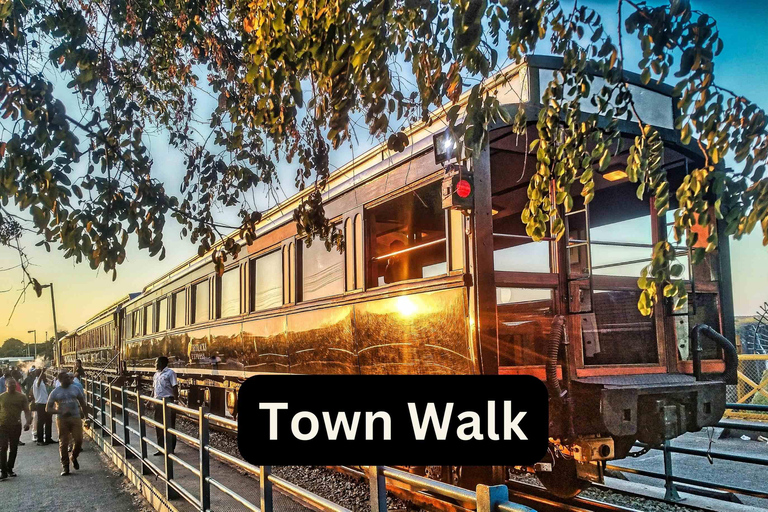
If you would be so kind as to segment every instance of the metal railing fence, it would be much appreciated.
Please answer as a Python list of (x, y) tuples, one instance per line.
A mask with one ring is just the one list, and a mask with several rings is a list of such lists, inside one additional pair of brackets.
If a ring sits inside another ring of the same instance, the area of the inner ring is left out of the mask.
[[(170, 500), (184, 499), (198, 510), (205, 512), (211, 510), (211, 487), (217, 489), (246, 509), (256, 512), (274, 512), (273, 494), (276, 490), (295, 502), (321, 512), (352, 512), (347, 509), (282, 478), (272, 474), (272, 466), (256, 466), (210, 445), (210, 425), (216, 425), (237, 430), (237, 422), (211, 414), (204, 406), (196, 410), (174, 403), (166, 398), (161, 400), (143, 395), (138, 391), (92, 379), (85, 383), (88, 419), (93, 422), (92, 433), (109, 439), (124, 463), (137, 459), (143, 475), (154, 475), (163, 483), (165, 499)], [(507, 487), (478, 485), (476, 492), (385, 466), (367, 466), (363, 469), (369, 479), (371, 512), (386, 512), (387, 482), (405, 484), (419, 492), (425, 492), (435, 497), (460, 503), (465, 508), (479, 512), (536, 512), (531, 508), (510, 502)], [(235, 467), (259, 479), (260, 503), (253, 503), (222, 482), (211, 477), (210, 470), (211, 457)], [(199, 454), (197, 464), (191, 464), (165, 448), (171, 445), (173, 435), (180, 442), (197, 449)], [(171, 411), (197, 422), (198, 436), (193, 436), (170, 426)], [(186, 489), (174, 475), (176, 469), (183, 469), (196, 477), (198, 485), (196, 490)], [(163, 446), (147, 437), (147, 425), (161, 429), (163, 433)], [(147, 416), (147, 403), (163, 409), (162, 421), (157, 421)], [(148, 446), (163, 454), (162, 468), (147, 458)], [(138, 449), (130, 443), (134, 435), (139, 442)], [(131, 409), (128, 402), (131, 398), (135, 400), (136, 409)]]
[[(652, 446), (638, 442), (634, 445), (644, 450), (660, 450), (663, 454), (664, 474), (650, 471), (608, 464), (608, 469), (664, 480), (666, 490), (664, 499), (668, 501), (680, 501), (677, 484), (690, 485), (759, 498), (768, 499), (768, 491), (756, 489), (751, 489), (714, 482), (682, 477), (674, 475), (672, 459), (673, 453), (706, 457), (711, 463), (714, 459), (764, 466), (768, 466), (768, 458), (764, 457), (743, 455), (717, 451), (675, 446), (671, 445), (669, 440), (658, 446)], [(759, 422), (731, 421), (724, 419), (719, 422), (716, 427), (731, 429), (768, 433), (768, 424)], [(768, 405), (762, 405), (739, 403), (726, 403), (726, 411), (731, 410), (745, 411), (760, 414), (768, 414)], [(724, 418), (731, 417), (726, 414)], [(695, 489), (685, 488), (690, 491)]]

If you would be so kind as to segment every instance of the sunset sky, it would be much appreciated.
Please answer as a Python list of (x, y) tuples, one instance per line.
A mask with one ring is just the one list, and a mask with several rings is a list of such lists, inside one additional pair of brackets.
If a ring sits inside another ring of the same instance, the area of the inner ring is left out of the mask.
[[(31, 273), (43, 284), (54, 282), (55, 287), (58, 325), (60, 330), (70, 330), (80, 325), (93, 314), (128, 293), (139, 291), (151, 280), (196, 254), (197, 247), (179, 237), (179, 228), (174, 220), (168, 219), (164, 237), (167, 248), (167, 258), (161, 261), (136, 248), (135, 238), (131, 240), (127, 260), (118, 270), (117, 280), (113, 282), (110, 275), (91, 270), (87, 263), (76, 264), (54, 249), (49, 253), (35, 245), (38, 240), (33, 234), (25, 234), (22, 243), (31, 260)], [(717, 19), (725, 46), (717, 61), (716, 78), (718, 83), (748, 97), (764, 108), (768, 108), (768, 68), (764, 51), (768, 44), (768, 4), (763, 0), (741, 0), (737, 2), (706, 0), (692, 0), (693, 7), (709, 13)], [(30, 288), (9, 321), (9, 317), (20, 292), (22, 275), (16, 266), (19, 262), (15, 251), (0, 247), (0, 345), (6, 338), (15, 337), (25, 342), (32, 342), (32, 335), (26, 332), (36, 328), (38, 341), (42, 341), (46, 330), (50, 337), (53, 333), (50, 298), (48, 290), (38, 299)], [(736, 315), (752, 315), (759, 305), (768, 300), (768, 249), (762, 246), (762, 236), (758, 227), (755, 233), (741, 241), (731, 242)], [(184, 169), (181, 155), (167, 146), (161, 133), (152, 138), (152, 153), (155, 163), (155, 176), (165, 182), (167, 190), (178, 191)], [(339, 166), (374, 145), (364, 130), (358, 130), (359, 144), (352, 150), (346, 147), (332, 154), (332, 164)], [(602, 7), (606, 27), (616, 27), (616, 0), (590, 1), (589, 4)], [(281, 198), (293, 194), (292, 184), (296, 166), (282, 163), (279, 167), (286, 189)], [(264, 195), (259, 206), (264, 209), (272, 204)], [(549, 44), (545, 40), (537, 50), (545, 54)], [(628, 52), (629, 62), (637, 55), (637, 47)], [(66, 106), (76, 112), (77, 106), (74, 100)]]

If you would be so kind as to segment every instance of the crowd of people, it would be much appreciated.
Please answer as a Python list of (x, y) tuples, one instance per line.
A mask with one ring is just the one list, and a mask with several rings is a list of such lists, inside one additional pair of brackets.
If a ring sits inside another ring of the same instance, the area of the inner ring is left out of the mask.
[[(82, 381), (85, 375), (81, 361), (78, 360), (72, 372), (64, 370), (56, 374), (50, 383), (46, 377), (47, 368), (31, 366), (26, 374), (17, 368), (0, 371), (0, 482), (8, 478), (17, 476), (14, 470), (19, 445), (25, 447), (25, 443), (20, 440), (22, 431), (28, 431), (32, 425), (34, 415), (35, 422), (34, 440), (39, 447), (58, 443), (62, 468), (61, 476), (70, 475), (70, 465), (79, 470), (78, 456), (81, 452), (83, 439), (83, 421), (86, 417), (86, 403)], [(53, 416), (56, 416), (56, 425), (59, 437), (58, 441), (53, 438)], [(25, 421), (22, 425), (22, 415)]]
[[(35, 421), (34, 439), (38, 447), (58, 443), (62, 468), (61, 476), (70, 475), (70, 466), (76, 470), (80, 469), (78, 457), (82, 450), (83, 436), (83, 422), (87, 417), (87, 406), (82, 382), (86, 376), (81, 362), (78, 358), (72, 371), (63, 370), (55, 374), (51, 383), (46, 378), (47, 369), (31, 367), (25, 375), (20, 369), (8, 369), (0, 372), (0, 482), (17, 475), (14, 470), (18, 447), (26, 444), (20, 441), (22, 432), (31, 429), (33, 414)], [(163, 356), (156, 359), (156, 372), (153, 378), (153, 398), (177, 402), (179, 395), (179, 384), (175, 373), (168, 367), (169, 359)], [(165, 434), (162, 428), (156, 428), (157, 445), (164, 451), (175, 452), (176, 436), (170, 436), (169, 446), (165, 446)], [(163, 423), (163, 407), (155, 407), (154, 420)], [(168, 427), (175, 428), (175, 410), (169, 409)], [(59, 440), (52, 439), (53, 416), (56, 416), (56, 428)], [(155, 451), (154, 456), (164, 455), (162, 451)]]

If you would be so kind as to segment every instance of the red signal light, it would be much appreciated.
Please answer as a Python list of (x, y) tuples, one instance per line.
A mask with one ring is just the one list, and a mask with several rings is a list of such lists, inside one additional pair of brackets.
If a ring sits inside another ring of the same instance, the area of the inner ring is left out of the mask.
[(466, 179), (462, 179), (457, 182), (455, 190), (457, 195), (461, 198), (465, 198), (469, 197), (472, 191), (472, 186)]

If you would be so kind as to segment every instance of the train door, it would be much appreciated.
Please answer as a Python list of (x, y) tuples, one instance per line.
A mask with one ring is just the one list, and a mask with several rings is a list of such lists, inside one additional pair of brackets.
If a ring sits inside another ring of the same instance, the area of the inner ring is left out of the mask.
[(637, 185), (629, 182), (623, 171), (610, 171), (602, 175), (595, 174), (595, 197), (587, 206), (579, 196), (572, 210), (566, 217), (566, 234), (559, 248), (565, 253), (565, 271), (568, 283), (568, 307), (575, 333), (573, 337), (576, 375), (582, 377), (599, 375), (665, 373), (667, 368), (665, 309), (658, 306), (650, 317), (642, 315), (638, 308), (641, 292), (636, 283), (642, 269), (648, 264), (654, 245), (659, 239), (658, 219), (652, 203), (647, 197), (639, 201), (636, 195)]
[(495, 282), (499, 374), (529, 374), (544, 379), (548, 340), (556, 315), (566, 314), (556, 243), (551, 237), (535, 243), (527, 234), (521, 215), (528, 199), (527, 192), (528, 182), (534, 171), (535, 157), (526, 158), (523, 152), (525, 138), (510, 135), (497, 139), (491, 146), (491, 198), (493, 225), (493, 263)]

